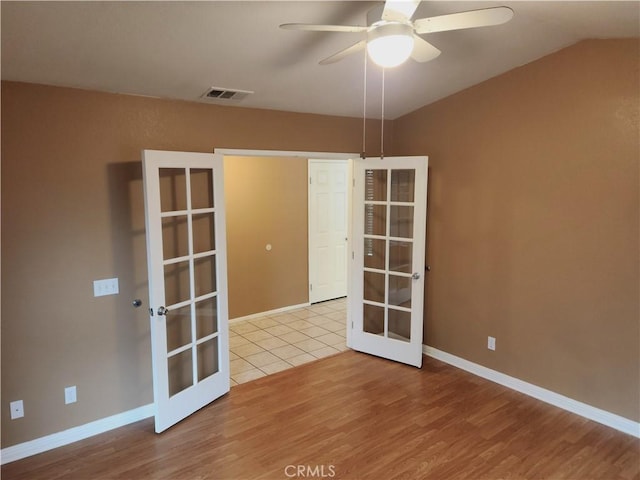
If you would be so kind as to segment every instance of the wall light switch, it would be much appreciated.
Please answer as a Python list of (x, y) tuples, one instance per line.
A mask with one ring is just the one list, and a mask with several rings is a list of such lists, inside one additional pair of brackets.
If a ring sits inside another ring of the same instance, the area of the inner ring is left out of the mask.
[(493, 337), (489, 336), (488, 339), (487, 347), (490, 351), (491, 350), (495, 351), (496, 347), (496, 339)]
[(118, 278), (110, 278), (112, 279), (95, 280), (93, 283), (94, 293), (94, 297), (118, 294), (119, 292), (119, 287)]
[(66, 387), (64, 391), (65, 395), (65, 404), (75, 403), (77, 400), (77, 395), (76, 386), (72, 386), (70, 387)]
[(15, 419), (19, 418), (24, 417), (24, 409), (23, 402), (22, 400), (18, 400), (16, 401), (10, 402), (10, 413), (11, 419)]

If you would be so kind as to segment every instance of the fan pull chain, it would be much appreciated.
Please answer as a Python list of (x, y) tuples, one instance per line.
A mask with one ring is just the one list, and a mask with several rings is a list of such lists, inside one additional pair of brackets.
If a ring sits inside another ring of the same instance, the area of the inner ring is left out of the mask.
[(382, 93), (381, 97), (382, 101), (381, 112), (381, 139), (380, 158), (384, 160), (384, 115), (385, 93), (385, 73), (386, 69), (384, 67), (382, 70)]
[(365, 48), (364, 55), (364, 83), (363, 92), (364, 90), (363, 98), (364, 96), (363, 103), (363, 131), (362, 148), (361, 157), (362, 159), (366, 158), (366, 110), (367, 88), (367, 52)]

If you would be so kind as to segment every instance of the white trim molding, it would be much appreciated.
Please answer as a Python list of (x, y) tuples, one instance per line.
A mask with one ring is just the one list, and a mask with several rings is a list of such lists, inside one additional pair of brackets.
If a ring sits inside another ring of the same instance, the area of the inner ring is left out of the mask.
[(121, 427), (154, 416), (154, 404), (149, 404), (134, 409), (91, 422), (86, 424), (5, 448), (0, 450), (0, 463), (2, 465), (66, 445)]
[(436, 359), (471, 373), (519, 392), (581, 416), (638, 438), (640, 438), (640, 423), (592, 406), (540, 387), (472, 362), (429, 346), (423, 344), (423, 354)]
[[(578, 401), (469, 361), (429, 346), (423, 345), (423, 353), (428, 356), (537, 399), (610, 427), (640, 439), (640, 423)], [(1, 449), (0, 454), (0, 464), (2, 465), (82, 440), (154, 416), (154, 404), (149, 404), (131, 410), (29, 441)], [(229, 322), (236, 322), (268, 313), (277, 313), (310, 305), (301, 304), (232, 320)]]
[(261, 150), (249, 149), (237, 149), (215, 148), (213, 153), (218, 153), (227, 156), (267, 157), (299, 157), (307, 159), (311, 158), (330, 159), (341, 159), (346, 160), (360, 157), (359, 153), (318, 152), (298, 151)]
[(229, 325), (234, 324), (242, 321), (249, 320), (267, 315), (272, 315), (281, 313), (285, 313), (289, 311), (310, 306), (311, 305), (308, 301), (307, 303), (305, 303), (283, 307), (271, 310), (234, 318), (229, 320)]

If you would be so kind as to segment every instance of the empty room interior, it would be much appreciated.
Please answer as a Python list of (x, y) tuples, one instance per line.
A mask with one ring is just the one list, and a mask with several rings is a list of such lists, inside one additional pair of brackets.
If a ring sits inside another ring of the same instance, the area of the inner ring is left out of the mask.
[[(151, 2), (1, 2), (1, 472), (4, 479), (98, 478), (245, 479), (330, 478), (359, 479), (640, 479), (640, 2), (421, 1)], [(388, 30), (412, 42), (402, 64), (380, 67), (372, 49)]]

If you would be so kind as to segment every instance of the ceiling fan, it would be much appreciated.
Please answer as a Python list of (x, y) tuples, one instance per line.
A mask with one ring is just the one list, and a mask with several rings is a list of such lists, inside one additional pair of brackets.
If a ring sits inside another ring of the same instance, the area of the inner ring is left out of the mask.
[(411, 19), (421, 0), (387, 0), (382, 8), (375, 8), (367, 14), (367, 26), (329, 25), (295, 23), (281, 24), (282, 29), (324, 32), (365, 33), (366, 37), (353, 45), (319, 62), (322, 65), (334, 63), (353, 53), (366, 49), (370, 57), (375, 63), (388, 68), (399, 65), (410, 57), (419, 62), (426, 62), (434, 59), (440, 55), (440, 50), (419, 36), (430, 33), (504, 24), (513, 17), (513, 10), (503, 6), (462, 12), (412, 20)]

